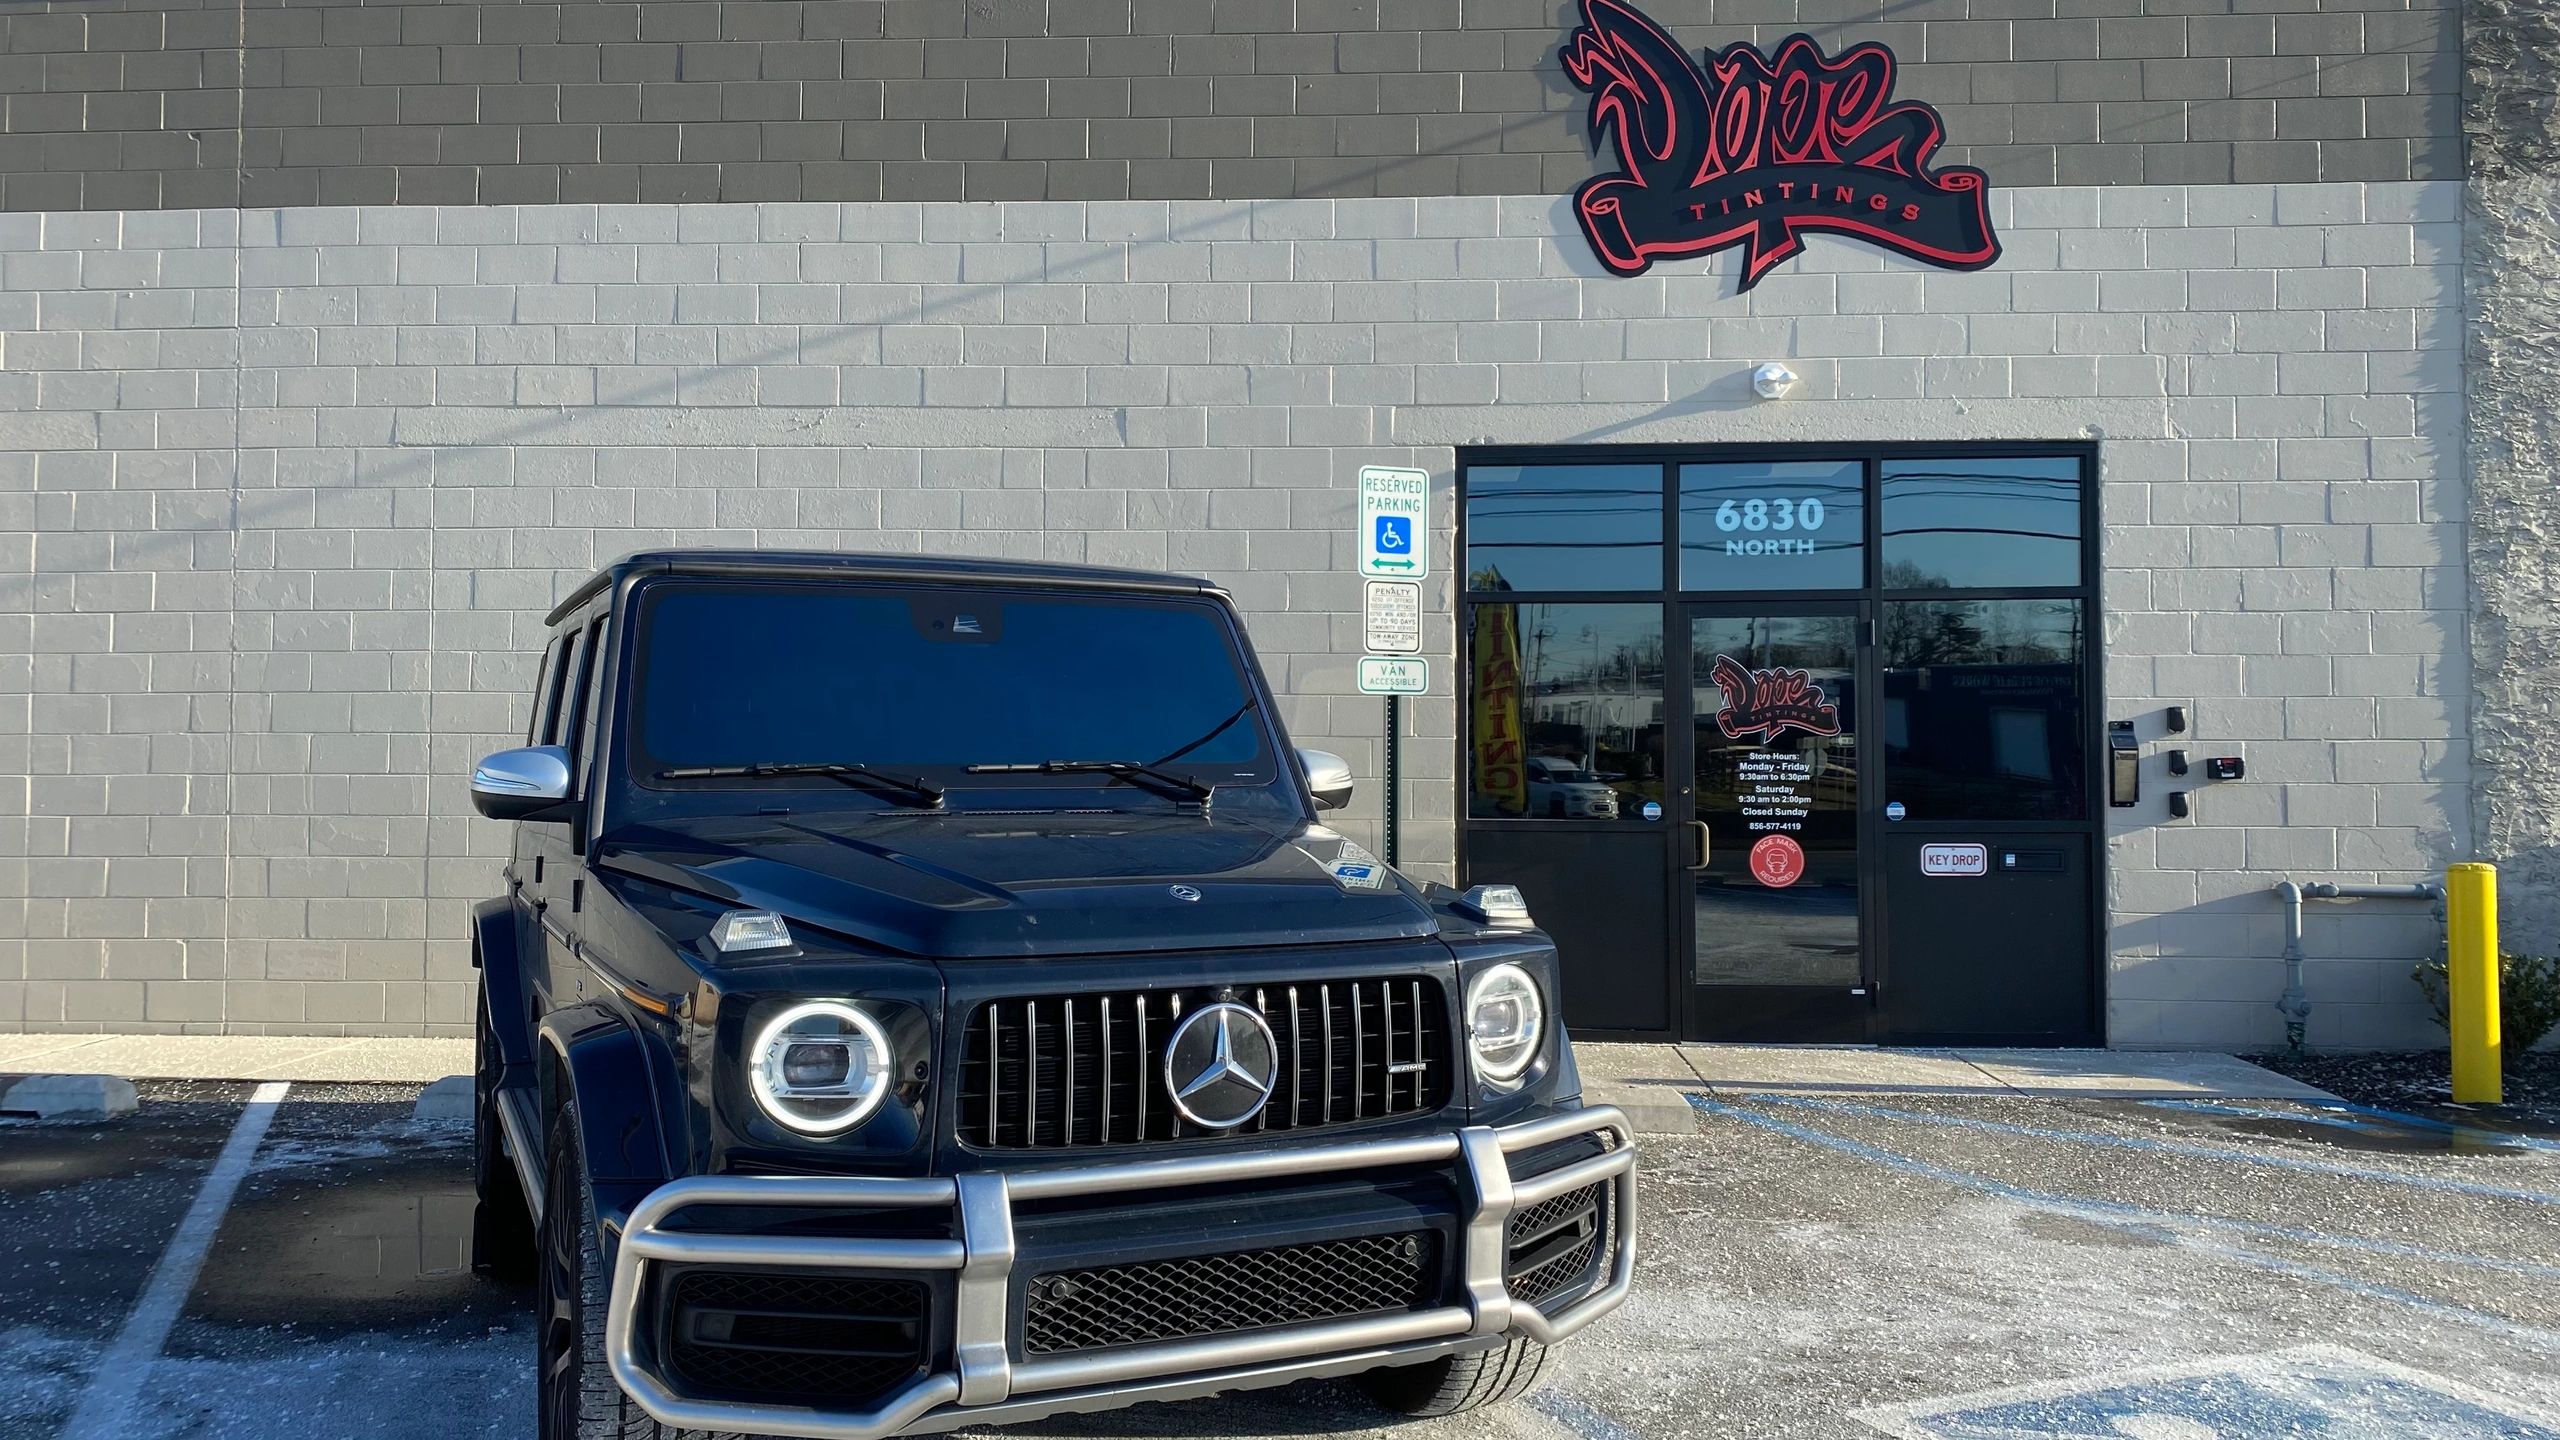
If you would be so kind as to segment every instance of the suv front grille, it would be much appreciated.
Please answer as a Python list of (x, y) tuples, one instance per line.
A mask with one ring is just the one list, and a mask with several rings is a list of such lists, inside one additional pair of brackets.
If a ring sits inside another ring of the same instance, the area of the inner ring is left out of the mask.
[(1428, 977), (1404, 977), (1218, 989), (1214, 987), (1001, 1000), (983, 1005), (970, 1019), (964, 1040), (958, 1138), (980, 1149), (1040, 1149), (1144, 1143), (1219, 1133), (1183, 1122), (1170, 1100), (1163, 1073), (1165, 1045), (1184, 1012), (1226, 997), (1259, 1010), (1273, 1031), (1281, 1064), (1264, 1111), (1231, 1133), (1252, 1134), (1333, 1126), (1440, 1108), (1449, 1095), (1449, 1023), (1439, 982)]
[(1026, 1307), (1023, 1349), (1026, 1357), (1149, 1343), (1420, 1308), (1434, 1300), (1439, 1284), (1439, 1237), (1427, 1230), (1199, 1257), (1044, 1274), (1031, 1281)]
[(808, 1403), (869, 1404), (919, 1370), (925, 1358), (928, 1288), (914, 1281), (741, 1272), (690, 1271), (675, 1278), (668, 1329), (668, 1360), (689, 1385), (708, 1391)]

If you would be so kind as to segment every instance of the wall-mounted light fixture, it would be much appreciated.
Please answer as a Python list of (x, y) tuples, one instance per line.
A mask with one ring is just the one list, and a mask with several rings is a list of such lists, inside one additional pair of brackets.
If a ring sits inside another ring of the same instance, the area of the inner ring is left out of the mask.
[(1786, 366), (1775, 361), (1759, 365), (1752, 373), (1752, 387), (1762, 399), (1773, 400), (1784, 398), (1800, 384), (1800, 377)]

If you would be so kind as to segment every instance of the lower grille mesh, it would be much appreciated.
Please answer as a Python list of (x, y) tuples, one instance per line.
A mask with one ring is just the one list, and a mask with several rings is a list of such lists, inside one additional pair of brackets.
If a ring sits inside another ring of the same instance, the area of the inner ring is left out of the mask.
[(677, 1277), (667, 1358), (690, 1386), (775, 1399), (867, 1403), (889, 1392), (922, 1365), (928, 1292), (922, 1284), (904, 1281), (696, 1271)]
[(1540, 1303), (1575, 1286), (1586, 1278), (1607, 1237), (1609, 1183), (1600, 1182), (1515, 1211), (1508, 1225), (1507, 1286), (1515, 1300)]
[(1421, 1308), (1435, 1299), (1439, 1274), (1439, 1236), (1421, 1231), (1041, 1275), (1030, 1283), (1023, 1347), (1027, 1356), (1169, 1341), (1252, 1329)]

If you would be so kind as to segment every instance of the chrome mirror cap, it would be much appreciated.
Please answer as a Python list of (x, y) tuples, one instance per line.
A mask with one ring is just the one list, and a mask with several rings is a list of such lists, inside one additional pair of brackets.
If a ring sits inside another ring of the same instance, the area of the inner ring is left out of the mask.
[(1331, 810), (1343, 808), (1349, 804), (1354, 790), (1353, 774), (1348, 761), (1330, 752), (1301, 748), (1295, 753), (1305, 774), (1314, 804), (1320, 809)]
[(475, 768), (471, 778), (471, 792), (476, 808), (486, 817), (504, 820), (535, 818), (568, 802), (571, 779), (568, 751), (561, 746), (537, 746), (503, 750), (485, 757)]

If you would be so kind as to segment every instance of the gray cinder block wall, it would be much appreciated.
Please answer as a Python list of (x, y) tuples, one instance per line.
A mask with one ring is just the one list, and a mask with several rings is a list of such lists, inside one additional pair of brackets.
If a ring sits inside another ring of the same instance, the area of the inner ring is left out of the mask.
[[(1593, 170), (1581, 106), (1555, 65), (1570, 7), (1512, 0), (1203, 5), (1158, 1), (226, 6), (27, 4), (1, 19), (0, 382), (0, 1028), (458, 1032), (469, 1017), (461, 915), (492, 888), (503, 831), (466, 813), (459, 777), (519, 728), (541, 612), (594, 563), (636, 545), (712, 543), (928, 548), (1165, 566), (1210, 574), (1237, 591), (1301, 740), (1345, 751), (1370, 783), (1345, 828), (1375, 840), (1378, 702), (1350, 693), (1349, 479), (1360, 463), (1417, 463), (1448, 486), (1459, 445), (1684, 440), (2096, 438), (2105, 488), (2107, 714), (2191, 706), (2197, 743), (2248, 754), (2253, 775), (2173, 825), (2159, 804), (2111, 815), (2109, 1025), (2116, 1044), (2246, 1044), (2279, 1036), (2275, 877), (2415, 878), (2472, 848), (2468, 608), (2458, 78), (2453, 10), (2077, 7), (1724, 0), (1650, 7), (1692, 48), (1806, 30), (1897, 46), (1904, 92), (1942, 105), (1953, 159), (1990, 169), (2002, 264), (1958, 276), (1827, 240), (1741, 296), (1728, 257), (1603, 277), (1557, 197)], [(2314, 914), (2315, 1042), (2427, 1043), (2404, 971), (2432, 943), (2425, 915), (2372, 908)], [(1436, 694), (1410, 710), (1404, 854), (1422, 874), (1449, 873), (1457, 757), (1447, 579), (1430, 594)], [(1798, 399), (1752, 402), (1746, 374), (1778, 358), (1806, 377)], [(2533, 737), (2529, 687), (2495, 721)]]
[[(1482, 441), (2098, 436), (2103, 443), (2109, 714), (2192, 704), (2199, 734), (2247, 751), (2257, 781), (2210, 795), (2192, 825), (2121, 811), (2114, 843), (2113, 1033), (2123, 1043), (2236, 1043), (2263, 1035), (2276, 980), (2269, 873), (2416, 873), (2448, 858), (2461, 825), (2459, 484), (2458, 186), (2055, 187), (1994, 196), (2008, 255), (1998, 270), (1947, 275), (1828, 240), (1742, 298), (1721, 274), (1602, 275), (1554, 199), (327, 209), (0, 216), (7, 395), (0, 431), (24, 649), (24, 928), (12, 1023), (448, 1029), (467, 1019), (463, 911), (491, 891), (503, 831), (467, 814), (459, 777), (520, 728), (543, 609), (592, 565), (622, 549), (675, 542), (951, 549), (1199, 570), (1235, 590), (1305, 742), (1341, 749), (1374, 778), (1378, 703), (1355, 695), (1348, 477), (1379, 459), (1451, 474), (1454, 445)], [(2338, 918), (2320, 953), (2321, 1039), (2349, 1043), (2408, 1034), (2390, 974), (2419, 937), (2387, 918)], [(1431, 600), (1437, 693), (1415, 710), (1405, 851), (1424, 874), (1448, 873), (1454, 789), (1453, 628), (1445, 574)], [(1747, 371), (1780, 356), (1806, 378), (1801, 400), (1750, 401)]]

